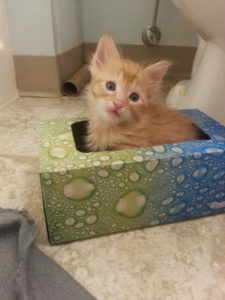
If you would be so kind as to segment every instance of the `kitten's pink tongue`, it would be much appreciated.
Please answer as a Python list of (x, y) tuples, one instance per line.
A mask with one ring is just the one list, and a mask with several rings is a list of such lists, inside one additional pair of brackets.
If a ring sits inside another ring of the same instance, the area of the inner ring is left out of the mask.
[(113, 109), (108, 109), (107, 111), (109, 115), (119, 117), (120, 116), (118, 112), (118, 110), (111, 108)]

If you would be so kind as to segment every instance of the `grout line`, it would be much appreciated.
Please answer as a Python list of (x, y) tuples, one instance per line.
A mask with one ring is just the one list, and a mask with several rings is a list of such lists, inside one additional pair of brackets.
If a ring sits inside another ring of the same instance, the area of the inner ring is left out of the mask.
[(19, 99), (19, 95), (17, 93), (17, 95), (13, 97), (13, 98), (2, 105), (0, 107), (0, 111), (4, 110), (4, 109), (10, 105), (15, 101), (18, 99)]
[(10, 153), (11, 154), (5, 153), (1, 153), (0, 151), (0, 157), (11, 158), (23, 158), (36, 160), (38, 159), (38, 155), (36, 156), (26, 155), (22, 154), (18, 154)]

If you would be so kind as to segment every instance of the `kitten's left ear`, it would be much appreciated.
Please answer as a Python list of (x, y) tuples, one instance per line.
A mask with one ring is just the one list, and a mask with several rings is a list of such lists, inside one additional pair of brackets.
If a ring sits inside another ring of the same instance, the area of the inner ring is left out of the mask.
[(159, 86), (162, 79), (165, 75), (172, 63), (169, 61), (163, 60), (165, 61), (161, 61), (149, 66), (144, 70), (146, 73), (149, 79), (151, 87), (155, 89), (157, 89)]
[(97, 48), (92, 60), (92, 64), (98, 67), (105, 66), (110, 59), (120, 57), (120, 55), (118, 51), (115, 43), (110, 35), (106, 34), (104, 35), (103, 35), (99, 42), (97, 46)]

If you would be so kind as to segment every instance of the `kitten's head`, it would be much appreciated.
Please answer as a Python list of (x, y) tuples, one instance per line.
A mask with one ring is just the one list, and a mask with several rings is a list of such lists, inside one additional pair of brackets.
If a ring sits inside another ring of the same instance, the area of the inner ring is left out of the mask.
[(166, 73), (171, 64), (169, 61), (164, 60), (151, 65), (145, 68), (142, 66), (130, 60), (122, 58), (112, 38), (108, 35), (104, 35), (99, 42), (95, 53), (90, 64), (90, 68), (92, 79), (88, 89), (90, 102), (95, 114), (99, 120), (111, 123), (118, 123), (136, 120), (145, 109), (148, 104), (149, 99), (156, 93), (160, 85), (161, 80)]

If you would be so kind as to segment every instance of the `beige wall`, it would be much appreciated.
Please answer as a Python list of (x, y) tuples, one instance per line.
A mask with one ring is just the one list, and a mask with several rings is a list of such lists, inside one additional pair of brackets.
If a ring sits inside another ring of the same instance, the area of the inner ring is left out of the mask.
[(82, 0), (22, 0), (18, 1), (12, 0), (5, 0), (7, 5), (7, 10), (15, 64), (19, 91), (21, 96), (44, 96), (53, 97), (61, 95), (61, 88), (63, 81), (72, 75), (83, 63), (82, 52), (82, 6)]
[(83, 35), (82, 4), (82, 0), (52, 0), (52, 16), (54, 32), (55, 44), (57, 54), (68, 50), (82, 43), (83, 41)]
[[(106, 32), (111, 33), (116, 42), (120, 44), (131, 45), (139, 45), (143, 46), (141, 35), (143, 29), (152, 22), (155, 0), (149, 0), (39, 0), (6, 0), (14, 58), (16, 70), (18, 87), (21, 95), (32, 96), (60, 96), (63, 82), (73, 74), (83, 63), (85, 45), (89, 43), (96, 43), (102, 34)], [(192, 47), (196, 45), (196, 37), (194, 33), (184, 22), (170, 0), (160, 0), (159, 12), (157, 22), (162, 34), (162, 38), (158, 46), (167, 46), (180, 48), (171, 48), (181, 56), (183, 49), (181, 46)], [(150, 48), (146, 47), (144, 51), (149, 57), (150, 53)], [(191, 48), (190, 61), (192, 58), (192, 50)], [(184, 70), (188, 70), (185, 66)]]
[[(96, 42), (103, 33), (106, 32), (110, 33), (118, 43), (127, 44), (142, 44), (141, 35), (142, 31), (147, 25), (151, 25), (154, 9), (155, 0), (83, 0), (83, 22), (84, 42)], [(159, 8), (157, 21), (157, 25), (160, 29), (162, 34), (160, 45), (185, 46), (195, 46), (197, 42), (195, 33), (192, 30), (183, 20), (173, 4), (171, 0), (160, 0), (159, 4)]]
[(15, 55), (51, 56), (52, 56), (70, 49), (82, 43), (82, 0), (21, 0), (17, 1), (13, 0), (6, 0), (7, 9), (14, 56)]
[(21, 0), (17, 1), (13, 0), (6, 0), (7, 9), (8, 17), (10, 28), (10, 32), (12, 43), (12, 49), (14, 55), (38, 55), (36, 56), (45, 55), (55, 55), (55, 48), (52, 22), (51, 1), (47, 0)]
[(17, 90), (15, 76), (13, 60), (10, 44), (9, 38), (8, 25), (6, 15), (5, 2), (4, 0), (0, 0), (0, 108), (16, 98), (18, 93)]
[[(110, 32), (118, 43), (127, 44), (142, 44), (141, 35), (142, 31), (146, 26), (151, 25), (154, 9), (155, 0), (50, 0), (22, 0), (18, 1), (12, 0), (6, 0), (8, 12), (10, 27), (14, 55), (54, 55), (72, 48), (83, 42), (97, 42), (100, 36), (105, 32)], [(157, 24), (161, 31), (162, 35), (159, 45), (188, 46), (195, 46), (197, 42), (195, 33), (192, 30), (184, 21), (174, 6), (171, 0), (160, 0)]]

